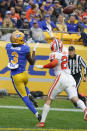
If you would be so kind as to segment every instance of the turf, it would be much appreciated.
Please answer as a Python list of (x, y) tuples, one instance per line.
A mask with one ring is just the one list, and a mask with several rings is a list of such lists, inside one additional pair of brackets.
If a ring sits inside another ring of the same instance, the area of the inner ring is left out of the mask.
[[(83, 121), (83, 113), (79, 112), (71, 112), (55, 111), (50, 111), (47, 118), (45, 128), (50, 128), (54, 129), (52, 128), (61, 129), (87, 129), (87, 122)], [(34, 115), (28, 110), (22, 109), (23, 110), (19, 109), (0, 109), (0, 128), (35, 128), (35, 126), (38, 122)], [(0, 105), (10, 105), (21, 106), (25, 106), (21, 99), (20, 98), (6, 97), (2, 97), (4, 98), (0, 98)], [(61, 108), (73, 108), (73, 106), (71, 102), (67, 100), (56, 100), (52, 103), (52, 107)], [(37, 100), (39, 104), (40, 107), (42, 107), (45, 101), (45, 100), (40, 99), (38, 100)], [(39, 112), (41, 112), (40, 110)]]

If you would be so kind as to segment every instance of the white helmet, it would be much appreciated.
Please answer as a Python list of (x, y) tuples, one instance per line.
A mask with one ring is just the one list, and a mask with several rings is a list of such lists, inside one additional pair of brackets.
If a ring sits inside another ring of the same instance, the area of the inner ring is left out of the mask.
[(62, 52), (63, 48), (63, 44), (62, 41), (61, 41), (57, 39), (56, 39), (52, 41), (50, 45), (51, 51), (56, 52), (56, 51), (61, 52)]

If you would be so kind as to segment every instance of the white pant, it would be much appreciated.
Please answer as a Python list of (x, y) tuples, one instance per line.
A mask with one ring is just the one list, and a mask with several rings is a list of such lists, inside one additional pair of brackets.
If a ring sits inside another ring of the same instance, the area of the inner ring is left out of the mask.
[(54, 82), (51, 87), (48, 93), (48, 97), (52, 99), (53, 99), (59, 94), (63, 91), (64, 91), (68, 94), (69, 98), (70, 99), (71, 99), (75, 96), (79, 96), (77, 94), (76, 88), (74, 87), (76, 87), (76, 83), (73, 77), (70, 75), (62, 72), (62, 73), (58, 75), (54, 81)]

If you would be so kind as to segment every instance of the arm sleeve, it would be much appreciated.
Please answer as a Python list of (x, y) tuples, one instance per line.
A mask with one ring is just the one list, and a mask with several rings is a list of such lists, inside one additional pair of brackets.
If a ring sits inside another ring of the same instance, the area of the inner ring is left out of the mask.
[(53, 68), (57, 66), (58, 62), (58, 60), (56, 59), (51, 62), (43, 66), (43, 68)]
[(81, 57), (80, 56), (80, 60), (82, 67), (83, 65), (84, 71), (84, 76), (86, 76), (87, 72), (87, 66), (83, 58)]
[(25, 49), (26, 53), (29, 53), (30, 51), (30, 47), (28, 46), (27, 45)]

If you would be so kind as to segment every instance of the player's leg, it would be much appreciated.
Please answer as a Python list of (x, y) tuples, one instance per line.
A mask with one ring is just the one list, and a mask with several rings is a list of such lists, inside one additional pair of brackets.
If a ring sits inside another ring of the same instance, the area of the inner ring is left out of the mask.
[(45, 122), (50, 109), (50, 106), (53, 100), (51, 98), (47, 98), (47, 100), (43, 107), (42, 118), (40, 122), (37, 126), (40, 127), (38, 126), (43, 127), (44, 127), (44, 124)]
[(78, 95), (79, 99), (81, 99), (85, 104), (86, 106), (86, 97), (82, 96), (79, 92), (79, 87), (82, 79), (82, 75), (81, 74), (77, 75), (79, 76), (75, 75), (74, 78), (76, 82), (76, 88)]
[(84, 103), (86, 106), (86, 97), (81, 95), (82, 94), (78, 93), (79, 100), (80, 98)]
[(50, 106), (53, 100), (49, 98), (47, 98), (46, 102), (43, 107), (42, 117), (40, 123), (35, 126), (40, 127), (44, 127), (44, 124), (46, 120), (46, 118), (50, 109)]
[(26, 85), (25, 88), (28, 96), (29, 95), (31, 94), (28, 87)]
[(38, 105), (34, 98), (31, 94), (28, 87), (26, 86), (25, 88), (28, 96), (29, 98), (33, 103), (35, 107), (38, 107)]
[(24, 73), (25, 77), (24, 82), (26, 91), (29, 98), (33, 103), (35, 107), (38, 107), (38, 105), (34, 98), (31, 94), (28, 87), (28, 75), (25, 71)]
[(59, 93), (62, 92), (63, 88), (62, 90), (62, 87), (60, 87), (61, 83), (60, 75), (58, 76), (57, 76), (55, 80), (54, 81), (54, 82), (51, 87), (48, 93), (48, 97), (46, 103), (44, 105), (43, 109), (41, 122), (38, 124), (36, 125), (39, 127), (44, 127), (44, 124), (46, 120), (46, 118), (50, 109), (50, 106), (52, 102)]
[(75, 86), (70, 86), (72, 87), (68, 87), (65, 91), (66, 91), (68, 95), (70, 100), (74, 103), (76, 103), (78, 107), (82, 109), (85, 114), (84, 119), (85, 120), (87, 121), (87, 108), (82, 100), (79, 99), (78, 96)]
[[(29, 99), (26, 92), (25, 87), (23, 80), (23, 74), (19, 74), (17, 75), (12, 77), (12, 80), (14, 87), (18, 94), (22, 99), (26, 105), (33, 113), (34, 115), (35, 113), (35, 115), (38, 119), (40, 122), (41, 116), (40, 115), (34, 107), (32, 103)], [(21, 77), (21, 75), (22, 75), (22, 76)]]

